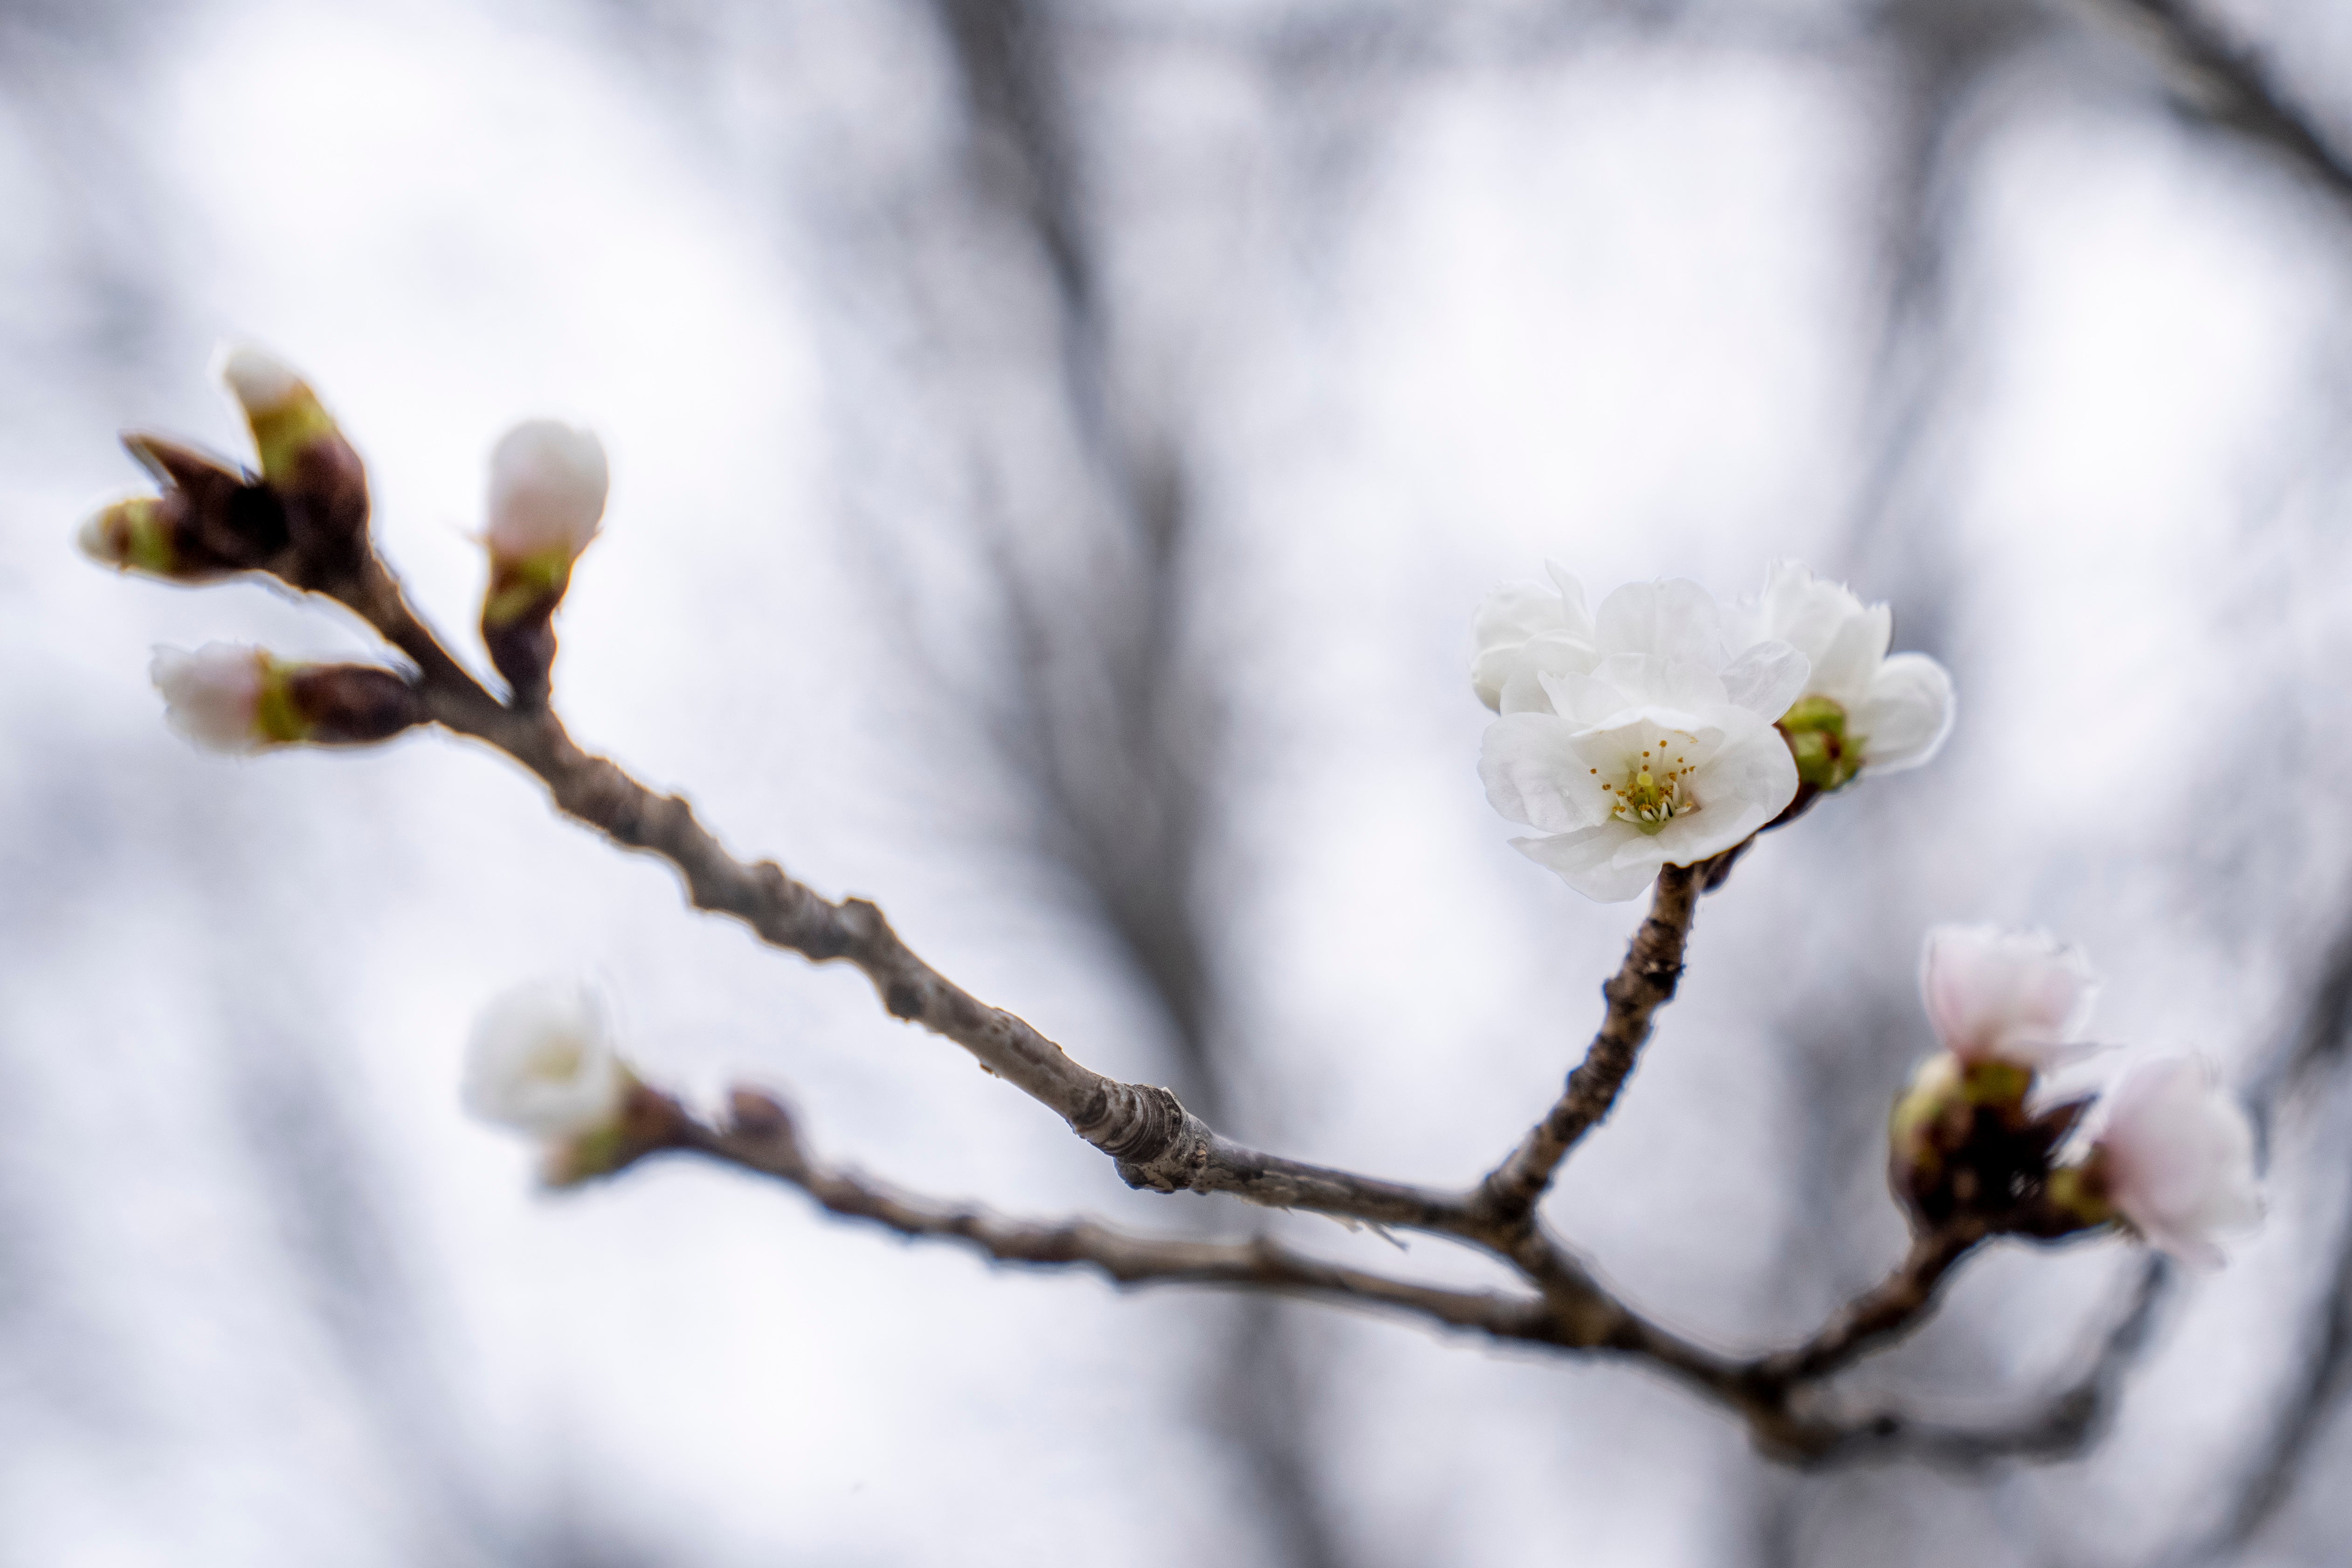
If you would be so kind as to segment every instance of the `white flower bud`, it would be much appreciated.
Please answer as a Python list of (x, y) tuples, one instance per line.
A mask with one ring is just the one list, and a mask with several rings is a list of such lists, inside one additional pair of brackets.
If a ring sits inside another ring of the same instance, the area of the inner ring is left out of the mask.
[(174, 731), (202, 748), (229, 753), (250, 753), (278, 742), (265, 725), (265, 704), (272, 684), (273, 660), (265, 650), (250, 646), (213, 643), (193, 652), (166, 647), (156, 648), (151, 666), (151, 679), (166, 701), (166, 721)]
[(116, 502), (87, 516), (78, 529), (75, 543), (86, 556), (101, 564), (116, 567), (124, 565), (131, 552), (126, 544), (119, 542), (130, 531), (116, 520), (126, 513), (131, 502), (147, 498), (130, 498), (125, 501)]
[(531, 420), (513, 427), (499, 443), (492, 455), (486, 542), (495, 563), (509, 565), (557, 556), (566, 564), (583, 551), (598, 531), (609, 488), (608, 464), (600, 442), (592, 432), (551, 420)]
[(2097, 981), (2081, 952), (2042, 932), (2013, 931), (1989, 925), (1932, 928), (1925, 941), (1921, 985), (1927, 1010), (1940, 1042), (1965, 1063), (2007, 1060), (2031, 1068), (2045, 1068), (2090, 1049), (2080, 1043), (2096, 994)]
[(266, 417), (308, 393), (308, 388), (299, 374), (281, 361), (250, 345), (223, 346), (218, 353), (218, 375), (249, 417)]
[(612, 1125), (621, 1111), (632, 1079), (615, 1051), (605, 1013), (594, 994), (583, 984), (549, 981), (524, 984), (498, 996), (478, 1017), (468, 1044), (461, 1097), (465, 1108), (474, 1116), (547, 1141), (562, 1140)]
[(2262, 1204), (2253, 1167), (2253, 1133), (2248, 1117), (2237, 1100), (2220, 1085), (2207, 1063), (2175, 1057), (2142, 1064), (2128, 1072), (2103, 1103), (2104, 1119), (2094, 1135), (2092, 1166), (2105, 1199), (2148, 1244), (2197, 1268), (2217, 1268), (2224, 1259), (2214, 1235), (2248, 1229), (2261, 1218)]

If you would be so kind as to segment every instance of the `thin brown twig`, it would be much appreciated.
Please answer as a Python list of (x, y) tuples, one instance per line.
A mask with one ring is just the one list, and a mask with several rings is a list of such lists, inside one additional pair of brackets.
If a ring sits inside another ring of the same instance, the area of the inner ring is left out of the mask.
[(1841, 1309), (1811, 1340), (1793, 1349), (1764, 1358), (1756, 1364), (1757, 1374), (1780, 1384), (1817, 1380), (1843, 1368), (1909, 1329), (1928, 1310), (1948, 1275), (1967, 1254), (1987, 1237), (1983, 1226), (1964, 1221), (1917, 1233), (1904, 1261), (1884, 1280)]
[(1602, 987), (1607, 1005), (1602, 1022), (1581, 1063), (1570, 1074), (1560, 1098), (1506, 1161), (1486, 1177), (1472, 1197), (1473, 1211), (1500, 1226), (1524, 1224), (1573, 1145), (1610, 1113), (1651, 1032), (1655, 1013), (1673, 999), (1682, 970), (1685, 947), (1709, 862), (1692, 867), (1662, 868), (1647, 916), (1634, 935), (1621, 970)]
[(715, 1129), (685, 1118), (671, 1144), (735, 1166), (773, 1177), (802, 1190), (830, 1214), (873, 1223), (911, 1238), (961, 1240), (1002, 1263), (1091, 1268), (1122, 1286), (1165, 1283), (1221, 1286), (1313, 1297), (1359, 1307), (1405, 1312), (1446, 1327), (1476, 1331), (1497, 1339), (1546, 1342), (1557, 1338), (1550, 1310), (1542, 1296), (1459, 1290), (1412, 1283), (1312, 1259), (1264, 1235), (1234, 1242), (1142, 1235), (1086, 1218), (1046, 1222), (1013, 1220), (981, 1208), (918, 1197), (845, 1169), (822, 1165), (808, 1156), (790, 1113), (770, 1095), (739, 1087), (731, 1095), (730, 1123)]

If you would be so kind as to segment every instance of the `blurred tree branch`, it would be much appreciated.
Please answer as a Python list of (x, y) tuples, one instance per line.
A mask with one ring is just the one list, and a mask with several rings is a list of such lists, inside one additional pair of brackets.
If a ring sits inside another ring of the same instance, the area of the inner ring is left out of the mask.
[(2192, 0), (2074, 0), (2077, 5), (2137, 44), (2159, 65), (2173, 97), (2189, 112), (2265, 146), (2340, 201), (2352, 201), (2352, 163), (2279, 81), (2258, 52), (2233, 38)]
[[(1178, 644), (1185, 626), (1189, 499), (1174, 443), (1152, 432), (1134, 433), (1114, 402), (1115, 376), (1070, 121), (1062, 11), (1034, 0), (937, 0), (966, 88), (973, 186), (1033, 238), (1058, 305), (1055, 363), (1071, 428), (1106, 482), (1105, 504), (1083, 510), (1121, 537), (1097, 554), (1087, 614), (1071, 614), (1069, 595), (1053, 593), (1011, 536), (993, 540), (989, 553), (1010, 628), (1018, 679), (978, 701), (1001, 714), (1001, 753), (1043, 805), (1049, 848), (1084, 889), (1166, 1018), (1181, 1093), (1215, 1123), (1228, 1121), (1230, 1068), (1215, 1046), (1219, 1009), (1197, 903), (1208, 853), (1202, 763), (1214, 737)], [(1239, 1478), (1257, 1500), (1265, 1534), (1295, 1568), (1338, 1568), (1345, 1558), (1316, 1483), (1303, 1429), (1304, 1378), (1280, 1303), (1246, 1297), (1216, 1336), (1228, 1365), (1207, 1396)]]

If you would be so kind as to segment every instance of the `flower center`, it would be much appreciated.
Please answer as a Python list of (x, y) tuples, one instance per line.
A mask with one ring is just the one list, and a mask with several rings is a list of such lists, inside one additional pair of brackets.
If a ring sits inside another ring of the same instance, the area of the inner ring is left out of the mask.
[(1600, 786), (1612, 799), (1611, 817), (1629, 824), (1646, 836), (1658, 834), (1674, 817), (1694, 814), (1700, 809), (1699, 803), (1690, 795), (1685, 782), (1695, 770), (1663, 737), (1628, 767), (1622, 785), (1603, 781)]
[(584, 1054), (580, 1042), (567, 1035), (552, 1035), (541, 1040), (529, 1052), (524, 1064), (525, 1075), (541, 1082), (551, 1084), (567, 1083), (580, 1074)]

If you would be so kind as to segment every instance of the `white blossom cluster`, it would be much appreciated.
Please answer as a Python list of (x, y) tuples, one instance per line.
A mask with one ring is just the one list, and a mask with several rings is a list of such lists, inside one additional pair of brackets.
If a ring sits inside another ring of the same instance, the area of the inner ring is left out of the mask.
[(1637, 897), (1664, 866), (1689, 866), (1735, 847), (1797, 805), (1800, 789), (1834, 790), (1864, 773), (1890, 773), (1927, 762), (1951, 729), (1952, 684), (1940, 665), (1921, 653), (1888, 656), (1892, 615), (1794, 563), (1777, 563), (1757, 601), (1725, 611), (1701, 585), (1685, 579), (1623, 585), (1588, 611), (1581, 584), (1555, 563), (1549, 585), (1511, 584), (1492, 594), (1475, 618), (1473, 686), (1498, 717), (1485, 734), (1480, 770), (1490, 801), (1505, 816), (1539, 830), (1514, 845), (1591, 899), (1616, 902)]

